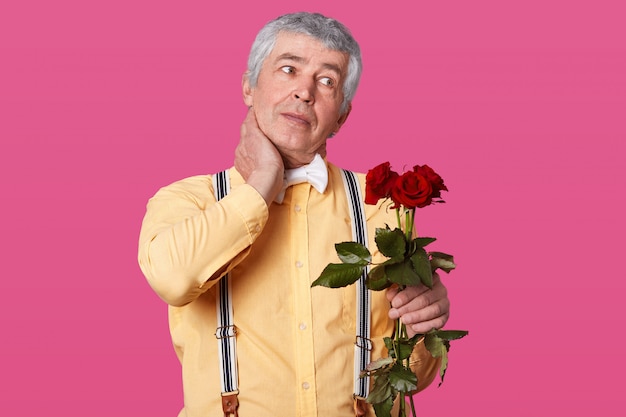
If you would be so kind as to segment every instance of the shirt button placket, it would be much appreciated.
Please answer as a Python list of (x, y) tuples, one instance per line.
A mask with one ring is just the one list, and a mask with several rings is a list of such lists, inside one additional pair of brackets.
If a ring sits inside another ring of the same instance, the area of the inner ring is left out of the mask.
[(313, 335), (310, 327), (312, 322), (312, 313), (309, 268), (309, 232), (307, 206), (311, 188), (308, 184), (294, 185), (291, 202), (291, 255), (294, 280), (295, 330), (296, 350), (294, 354), (300, 358), (296, 363), (296, 374), (301, 388), (298, 397), (299, 415), (306, 416), (317, 415), (317, 408), (315, 396), (315, 373)]

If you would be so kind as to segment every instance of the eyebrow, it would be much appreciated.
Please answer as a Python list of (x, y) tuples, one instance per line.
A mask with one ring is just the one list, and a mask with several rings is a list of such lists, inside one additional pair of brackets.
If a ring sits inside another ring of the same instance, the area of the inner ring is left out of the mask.
[[(285, 61), (292, 61), (298, 63), (305, 63), (305, 58), (295, 55), (291, 53), (283, 53), (276, 58), (276, 62)], [(340, 67), (337, 65), (329, 63), (323, 63), (322, 66), (324, 69), (331, 70), (335, 72), (339, 75), (342, 73)]]

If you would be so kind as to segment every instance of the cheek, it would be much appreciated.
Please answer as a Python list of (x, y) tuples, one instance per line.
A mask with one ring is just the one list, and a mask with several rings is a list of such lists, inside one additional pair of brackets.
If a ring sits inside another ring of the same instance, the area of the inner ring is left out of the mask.
[(252, 104), (258, 121), (266, 120), (270, 117), (273, 107), (268, 100), (266, 95), (258, 93), (254, 95)]
[(332, 109), (325, 112), (321, 114), (319, 119), (320, 123), (320, 127), (329, 133), (335, 131), (339, 126), (338, 122), (340, 117), (339, 114), (338, 109)]
[(271, 126), (271, 120), (268, 118), (267, 113), (259, 109), (258, 105), (256, 103), (253, 105), (253, 109), (255, 109), (255, 113), (257, 124), (259, 128), (263, 133), (267, 135), (270, 133), (268, 130)]

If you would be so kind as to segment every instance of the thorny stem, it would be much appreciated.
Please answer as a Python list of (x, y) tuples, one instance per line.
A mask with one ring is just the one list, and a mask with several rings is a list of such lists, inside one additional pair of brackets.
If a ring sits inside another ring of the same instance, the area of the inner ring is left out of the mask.
[[(396, 361), (399, 357), (400, 353), (400, 341), (404, 333), (406, 333), (406, 329), (400, 318), (398, 318), (396, 323), (395, 340), (395, 346), (394, 346), (396, 357)], [(401, 391), (400, 394), (400, 404), (399, 417), (406, 417), (405, 406), (405, 392)]]
[(406, 226), (405, 234), (408, 242), (409, 241), (411, 240), (412, 229), (411, 231), (410, 224), (410, 211), (407, 210), (405, 213), (405, 228)]
[(401, 224), (400, 209), (398, 208), (396, 208), (396, 214), (398, 227), (401, 229)]
[[(396, 353), (396, 358), (398, 358), (400, 354), (400, 340), (404, 340), (408, 339), (408, 335), (406, 326), (398, 317), (396, 325), (394, 349)], [(408, 396), (410, 400), (411, 416), (416, 417), (416, 413), (414, 401), (412, 396), (405, 392), (400, 392), (400, 405), (399, 416), (404, 417), (406, 416), (406, 397)], [(405, 233), (407, 241), (411, 241), (414, 224), (415, 213), (415, 209), (405, 211), (405, 226), (406, 228)], [(399, 229), (402, 228), (399, 209), (396, 209), (397, 220)], [(403, 365), (406, 369), (410, 369), (410, 357), (405, 359)], [(404, 290), (404, 286), (400, 286), (399, 291)]]
[(416, 417), (416, 412), (415, 407), (414, 400), (412, 395), (409, 395), (410, 406), (411, 406), (412, 417)]
[(415, 213), (415, 209), (410, 209), (412, 210), (408, 210), (406, 214), (407, 222), (406, 226), (407, 228), (406, 232), (407, 240), (411, 241), (414, 225)]

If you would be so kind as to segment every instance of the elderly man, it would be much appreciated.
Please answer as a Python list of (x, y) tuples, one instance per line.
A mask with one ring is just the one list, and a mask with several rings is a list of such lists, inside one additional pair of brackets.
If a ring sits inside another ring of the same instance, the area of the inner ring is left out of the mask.
[[(243, 82), (243, 99), (249, 109), (242, 127), (233, 167), (223, 174), (223, 184), (210, 175), (191, 177), (163, 188), (149, 201), (140, 236), (139, 263), (149, 283), (159, 296), (168, 303), (171, 336), (183, 369), (184, 407), (179, 416), (240, 415), (244, 417), (283, 416), (336, 416), (373, 415), (372, 408), (361, 400), (364, 394), (355, 391), (355, 352), (366, 347), (373, 359), (385, 354), (382, 338), (391, 335), (397, 317), (407, 324), (410, 333), (424, 333), (434, 327), (441, 328), (448, 319), (449, 303), (445, 288), (436, 276), (433, 289), (410, 287), (401, 292), (394, 289), (370, 294), (371, 308), (366, 326), (362, 326), (355, 287), (331, 289), (310, 286), (327, 264), (336, 261), (333, 244), (353, 239), (349, 203), (340, 168), (326, 161), (326, 141), (340, 130), (350, 113), (361, 70), (360, 48), (343, 24), (318, 14), (298, 13), (280, 17), (263, 27), (253, 44)], [(412, 355), (419, 391), (431, 383), (437, 371), (437, 361), (418, 343)], [(364, 206), (370, 248), (374, 248), (374, 228), (396, 223), (392, 212), (380, 206)], [(315, 172), (309, 183), (304, 177), (290, 181), (300, 173)], [(356, 333), (359, 327), (367, 328), (367, 335)], [(355, 177), (364, 187), (364, 175)]]

